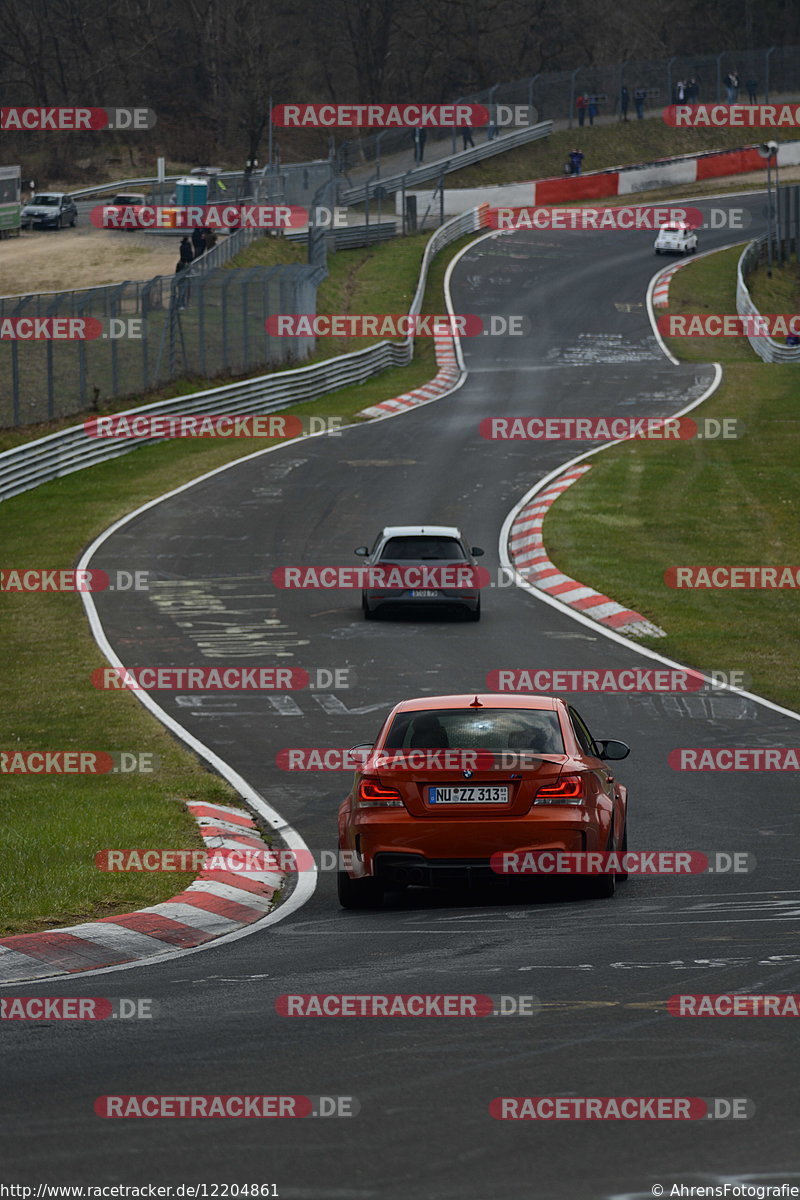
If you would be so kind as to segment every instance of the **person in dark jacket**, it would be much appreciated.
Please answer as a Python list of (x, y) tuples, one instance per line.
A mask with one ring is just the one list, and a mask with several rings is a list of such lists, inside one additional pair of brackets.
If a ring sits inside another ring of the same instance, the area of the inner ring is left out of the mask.
[(194, 258), (200, 258), (206, 249), (205, 233), (202, 228), (198, 227), (193, 230), (191, 237), (191, 242), (194, 252)]
[(180, 260), (185, 266), (192, 262), (194, 258), (194, 252), (190, 240), (188, 236), (184, 236), (181, 240), (180, 247)]
[(570, 152), (569, 157), (570, 162), (572, 165), (572, 171), (575, 176), (580, 176), (581, 172), (582, 163), (584, 155), (577, 147)]

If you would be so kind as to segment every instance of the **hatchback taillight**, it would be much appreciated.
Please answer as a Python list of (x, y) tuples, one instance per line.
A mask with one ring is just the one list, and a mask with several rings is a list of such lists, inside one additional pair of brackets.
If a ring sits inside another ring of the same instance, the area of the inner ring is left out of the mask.
[(537, 790), (534, 804), (582, 804), (585, 797), (583, 775), (574, 774), (563, 776), (554, 783), (544, 785)]
[(399, 793), (395, 788), (387, 787), (376, 779), (363, 778), (359, 785), (357, 798), (359, 806), (374, 807), (403, 807), (403, 802)]

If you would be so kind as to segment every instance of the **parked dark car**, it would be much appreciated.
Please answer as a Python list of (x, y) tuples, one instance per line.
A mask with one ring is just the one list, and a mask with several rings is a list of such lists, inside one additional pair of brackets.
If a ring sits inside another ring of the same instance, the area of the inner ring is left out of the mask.
[(59, 192), (43, 192), (35, 194), (30, 202), (23, 207), (21, 214), (21, 228), (51, 228), (60, 229), (67, 225), (74, 227), (78, 216), (77, 209), (71, 195)]

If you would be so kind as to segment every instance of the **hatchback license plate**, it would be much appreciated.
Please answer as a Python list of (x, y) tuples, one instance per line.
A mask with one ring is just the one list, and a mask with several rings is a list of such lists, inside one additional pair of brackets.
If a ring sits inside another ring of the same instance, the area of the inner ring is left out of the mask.
[(428, 803), (432, 805), (436, 804), (459, 803), (508, 804), (508, 787), (502, 786), (464, 785), (466, 786), (428, 787)]
[(411, 596), (415, 598), (438, 598), (440, 594), (438, 590), (432, 589), (416, 589), (411, 591)]

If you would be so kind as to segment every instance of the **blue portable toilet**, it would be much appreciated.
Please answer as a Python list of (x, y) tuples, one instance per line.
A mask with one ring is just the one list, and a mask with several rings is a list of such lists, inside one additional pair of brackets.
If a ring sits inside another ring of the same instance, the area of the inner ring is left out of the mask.
[(176, 182), (176, 205), (185, 206), (206, 205), (208, 198), (208, 179), (195, 177), (183, 177)]

